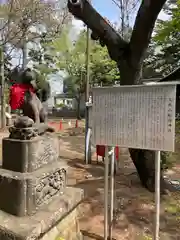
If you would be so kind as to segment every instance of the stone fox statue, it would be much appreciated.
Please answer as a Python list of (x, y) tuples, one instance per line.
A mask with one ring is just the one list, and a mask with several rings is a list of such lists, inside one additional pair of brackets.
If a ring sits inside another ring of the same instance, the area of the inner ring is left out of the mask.
[(23, 115), (28, 117), (32, 119), (33, 120), (35, 124), (44, 123), (47, 121), (47, 114), (44, 108), (40, 99), (41, 96), (42, 101), (46, 101), (48, 99), (50, 90), (49, 83), (46, 84), (44, 83), (45, 88), (39, 89), (38, 85), (37, 74), (30, 69), (22, 70), (24, 71), (18, 70), (16, 69), (11, 75), (13, 83), (10, 89), (10, 105), (13, 110), (20, 109), (23, 111)]

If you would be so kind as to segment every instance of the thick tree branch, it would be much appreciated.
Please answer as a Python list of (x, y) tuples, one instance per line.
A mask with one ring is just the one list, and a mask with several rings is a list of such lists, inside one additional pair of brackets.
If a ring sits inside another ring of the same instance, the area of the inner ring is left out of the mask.
[(92, 31), (92, 35), (96, 38), (97, 36), (101, 43), (107, 46), (109, 53), (112, 59), (116, 61), (118, 60), (119, 56), (123, 51), (124, 53), (124, 48), (129, 44), (124, 40), (121, 37), (105, 19), (96, 11), (88, 1), (89, 0), (68, 0), (68, 8), (71, 13), (77, 18), (83, 21)]
[(109, 52), (111, 58), (117, 62), (121, 75), (121, 84), (129, 84), (140, 83), (141, 77), (142, 67), (142, 63), (144, 56), (146, 50), (150, 41), (155, 22), (166, 0), (143, 0), (139, 9), (136, 19), (131, 38), (129, 43), (124, 40), (113, 28), (91, 5), (87, 0), (68, 0), (68, 8), (71, 13), (77, 18), (83, 21), (92, 31), (93, 39), (96, 40), (100, 40), (101, 45), (106, 45)]
[(137, 62), (144, 57), (144, 54), (149, 44), (154, 26), (158, 16), (166, 0), (144, 0), (142, 2), (137, 15), (136, 18), (131, 38), (130, 43), (131, 54), (135, 60)]

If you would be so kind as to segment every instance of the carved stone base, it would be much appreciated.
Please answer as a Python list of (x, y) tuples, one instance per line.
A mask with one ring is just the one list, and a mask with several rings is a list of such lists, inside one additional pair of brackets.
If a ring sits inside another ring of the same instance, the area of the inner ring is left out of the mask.
[(41, 206), (46, 204), (50, 202), (54, 197), (59, 195), (63, 193), (66, 187), (66, 175), (67, 167), (66, 162), (60, 161), (54, 163), (49, 164), (37, 170), (32, 173), (23, 173), (15, 172), (3, 169), (0, 169), (0, 209), (8, 213), (18, 216), (24, 216), (32, 214)]
[(80, 236), (81, 235), (80, 230), (78, 227), (78, 219), (79, 217), (78, 205), (82, 200), (84, 196), (82, 189), (74, 188), (66, 188), (65, 193), (57, 198), (53, 201), (47, 205), (43, 206), (37, 213), (32, 216), (20, 217), (16, 217), (8, 214), (0, 210), (0, 240), (32, 240), (36, 239), (43, 240), (53, 240), (64, 239), (68, 240), (72, 239), (76, 240), (81, 239)]
[(18, 172), (32, 172), (41, 167), (49, 163), (54, 163), (52, 162), (58, 161), (57, 160), (59, 156), (59, 141), (56, 135), (54, 134), (47, 133), (42, 136), (38, 136), (38, 137), (31, 140), (19, 140), (15, 139), (5, 138), (2, 141), (2, 151), (3, 159), (2, 166), (5, 170), (6, 169)]

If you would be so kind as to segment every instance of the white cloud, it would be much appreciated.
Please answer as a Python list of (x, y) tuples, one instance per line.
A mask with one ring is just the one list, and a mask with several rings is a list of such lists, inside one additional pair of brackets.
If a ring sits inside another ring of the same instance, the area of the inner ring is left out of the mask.
[(165, 20), (169, 20), (170, 16), (167, 14), (162, 10), (159, 15), (158, 18), (165, 21)]
[(72, 22), (72, 27), (70, 31), (70, 39), (73, 41), (75, 41), (80, 33), (84, 28), (85, 26), (83, 22), (79, 20), (75, 19), (73, 19)]
[(84, 24), (81, 20), (73, 19), (72, 22), (73, 28), (78, 31), (80, 32), (80, 31), (84, 29), (85, 25)]

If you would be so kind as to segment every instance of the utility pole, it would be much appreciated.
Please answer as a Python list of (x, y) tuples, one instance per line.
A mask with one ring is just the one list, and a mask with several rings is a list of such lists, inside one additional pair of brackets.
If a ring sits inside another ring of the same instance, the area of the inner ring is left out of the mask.
[[(89, 102), (89, 93), (90, 87), (89, 83), (90, 73), (90, 30), (91, 29), (87, 28), (87, 36), (86, 53), (86, 86), (85, 99), (86, 104), (87, 102)], [(87, 104), (86, 105), (85, 114), (85, 162), (86, 164), (90, 164), (91, 162), (91, 139), (90, 137), (89, 144), (87, 144), (88, 140), (88, 136), (89, 122), (89, 108)]]
[(28, 53), (27, 44), (28, 40), (27, 36), (28, 28), (28, 18), (26, 17), (25, 16), (22, 20), (22, 24), (23, 34), (22, 38), (23, 40), (22, 53), (23, 57), (22, 62), (22, 68), (25, 69), (26, 69), (28, 61)]
[(6, 126), (6, 121), (5, 110), (6, 112), (5, 105), (6, 105), (5, 100), (5, 85), (4, 70), (4, 55), (3, 48), (1, 45), (0, 50), (0, 71), (1, 87), (1, 127), (3, 130)]
[(27, 43), (27, 38), (25, 34), (24, 35), (23, 43), (22, 52), (23, 57), (22, 64), (22, 68), (25, 69), (26, 69), (27, 65), (28, 54)]

